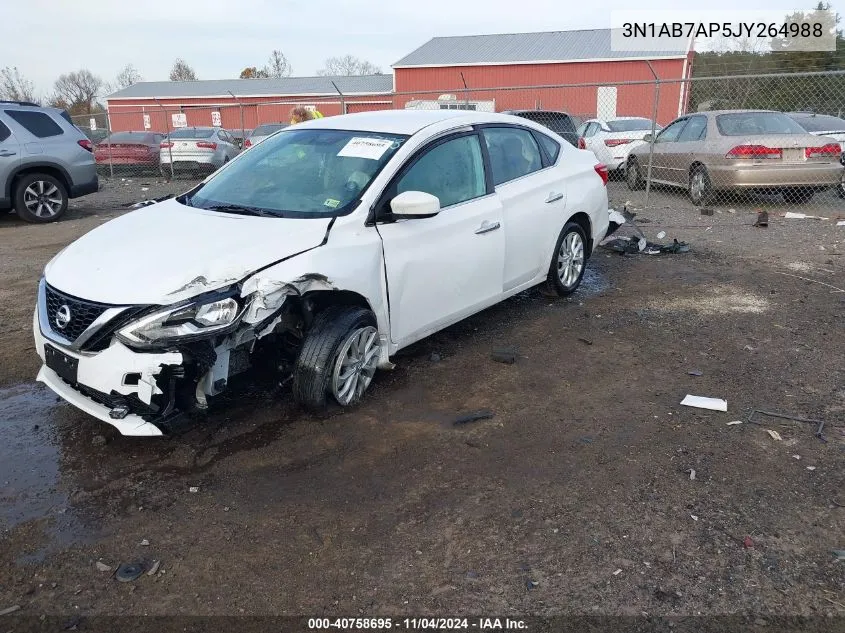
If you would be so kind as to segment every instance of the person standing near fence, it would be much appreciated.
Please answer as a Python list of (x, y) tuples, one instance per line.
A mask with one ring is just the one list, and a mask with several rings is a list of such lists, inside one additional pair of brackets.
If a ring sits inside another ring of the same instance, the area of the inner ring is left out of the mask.
[(301, 106), (292, 109), (290, 114), (291, 118), (291, 125), (314, 119), (323, 118), (323, 115), (317, 109), (311, 110)]

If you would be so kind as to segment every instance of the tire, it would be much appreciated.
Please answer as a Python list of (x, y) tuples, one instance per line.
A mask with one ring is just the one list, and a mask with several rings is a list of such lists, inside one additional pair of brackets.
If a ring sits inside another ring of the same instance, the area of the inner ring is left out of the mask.
[(840, 199), (845, 199), (845, 181), (841, 181), (836, 187), (837, 194)]
[[(371, 311), (359, 307), (333, 306), (318, 314), (306, 336), (294, 367), (292, 388), (294, 397), (305, 408), (319, 413), (326, 409), (330, 398), (345, 407), (357, 404), (370, 384), (380, 357), (380, 343), (375, 316)], [(348, 380), (344, 381), (342, 368), (352, 372)]]
[(53, 176), (41, 173), (30, 173), (21, 177), (16, 184), (14, 195), (14, 206), (18, 215), (22, 220), (32, 223), (44, 223), (56, 221), (65, 214), (68, 206), (68, 193), (64, 184)]
[(704, 166), (698, 165), (690, 171), (688, 186), (688, 196), (692, 203), (697, 206), (702, 206), (708, 204), (711, 200), (713, 196), (713, 189), (709, 174)]
[(576, 291), (582, 281), (587, 261), (586, 238), (582, 227), (574, 222), (568, 222), (564, 227), (559, 236), (551, 259), (546, 285), (546, 294), (553, 292), (562, 298), (570, 295)]
[(625, 170), (625, 177), (628, 188), (632, 191), (640, 190), (644, 185), (638, 161), (634, 158), (628, 160)]
[[(782, 194), (784, 201), (788, 204), (805, 204), (810, 202), (814, 196), (815, 192), (811, 189), (798, 187), (799, 188), (792, 188), (784, 190)], [(841, 189), (841, 183), (836, 189)]]

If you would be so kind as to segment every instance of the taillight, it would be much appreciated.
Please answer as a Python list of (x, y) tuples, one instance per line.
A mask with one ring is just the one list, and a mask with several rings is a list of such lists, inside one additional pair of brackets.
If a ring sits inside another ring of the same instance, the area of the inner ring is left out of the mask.
[(578, 141), (578, 145), (577, 145), (579, 149), (586, 149), (586, 143), (584, 138), (579, 136)]
[(724, 156), (728, 159), (782, 159), (782, 148), (772, 148), (760, 145), (741, 145), (733, 148)]
[(251, 141), (248, 139), (247, 138), (244, 142), (244, 147), (248, 148), (249, 147), (253, 146), (252, 145)]
[(90, 152), (93, 152), (93, 146), (92, 142), (88, 139), (84, 139), (82, 140), (78, 140), (78, 145), (80, 146), (84, 149)]
[(161, 142), (160, 144), (160, 148), (165, 149), (174, 147), (172, 142)]
[(805, 148), (805, 157), (809, 159), (816, 157), (838, 158), (841, 153), (841, 146), (837, 143), (830, 143), (820, 147), (811, 147)]
[(207, 149), (216, 150), (217, 146), (218, 145), (214, 142), (197, 141), (196, 144), (197, 147)]
[(594, 166), (596, 172), (602, 179), (603, 185), (607, 185), (609, 177), (608, 167), (604, 164), (599, 163)]
[(604, 142), (607, 147), (613, 147), (630, 143), (633, 139), (606, 139)]

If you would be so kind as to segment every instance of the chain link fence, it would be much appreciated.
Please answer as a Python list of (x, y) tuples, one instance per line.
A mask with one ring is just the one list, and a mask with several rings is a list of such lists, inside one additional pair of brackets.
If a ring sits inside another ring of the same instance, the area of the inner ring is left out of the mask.
[(682, 208), (768, 209), (834, 219), (845, 210), (843, 181), (845, 136), (845, 70), (832, 72), (726, 76), (677, 80), (649, 79), (614, 83), (590, 83), (501, 87), (481, 89), (447, 89), (397, 93), (369, 99), (332, 97), (195, 106), (158, 105), (144, 108), (112, 106), (108, 113), (74, 117), (75, 122), (94, 142), (98, 166), (107, 203), (118, 207), (185, 190), (251, 146), (263, 136), (289, 124), (290, 110), (298, 106), (319, 110), (324, 116), (384, 109), (434, 109), (509, 112), (547, 126), (572, 144), (593, 152), (611, 170), (610, 195), (613, 202), (640, 208), (663, 206)]

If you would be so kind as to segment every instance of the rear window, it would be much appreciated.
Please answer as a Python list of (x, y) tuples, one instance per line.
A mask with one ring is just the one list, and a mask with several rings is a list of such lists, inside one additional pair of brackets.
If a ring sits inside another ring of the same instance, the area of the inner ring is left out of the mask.
[(612, 132), (625, 132), (636, 131), (651, 130), (652, 126), (652, 122), (647, 119), (620, 119), (606, 122)]
[(157, 142), (157, 137), (151, 133), (131, 132), (113, 133), (107, 140), (112, 143), (140, 143), (151, 144)]
[(278, 123), (280, 124), (268, 124), (257, 126), (253, 132), (252, 131), (252, 136), (267, 136), (279, 130), (283, 129), (288, 126), (284, 124)]
[(21, 110), (6, 110), (5, 113), (32, 134), (39, 138), (46, 138), (63, 134), (63, 130), (50, 116), (42, 112)]
[(538, 112), (522, 112), (519, 116), (543, 125), (558, 133), (575, 133), (575, 126), (569, 116), (563, 113), (536, 111)]
[(209, 138), (214, 134), (215, 130), (210, 128), (182, 128), (174, 131), (170, 134), (170, 138), (188, 138), (192, 139), (197, 138)]
[(0, 123), (0, 142), (4, 141), (10, 137), (11, 133), (8, 127), (1, 122)]
[(743, 112), (717, 115), (716, 120), (717, 126), (721, 134), (725, 136), (740, 136), (776, 134), (806, 134), (805, 130), (791, 118), (781, 113), (775, 112)]
[(826, 115), (803, 115), (791, 117), (802, 126), (807, 132), (845, 132), (845, 120), (840, 118)]

